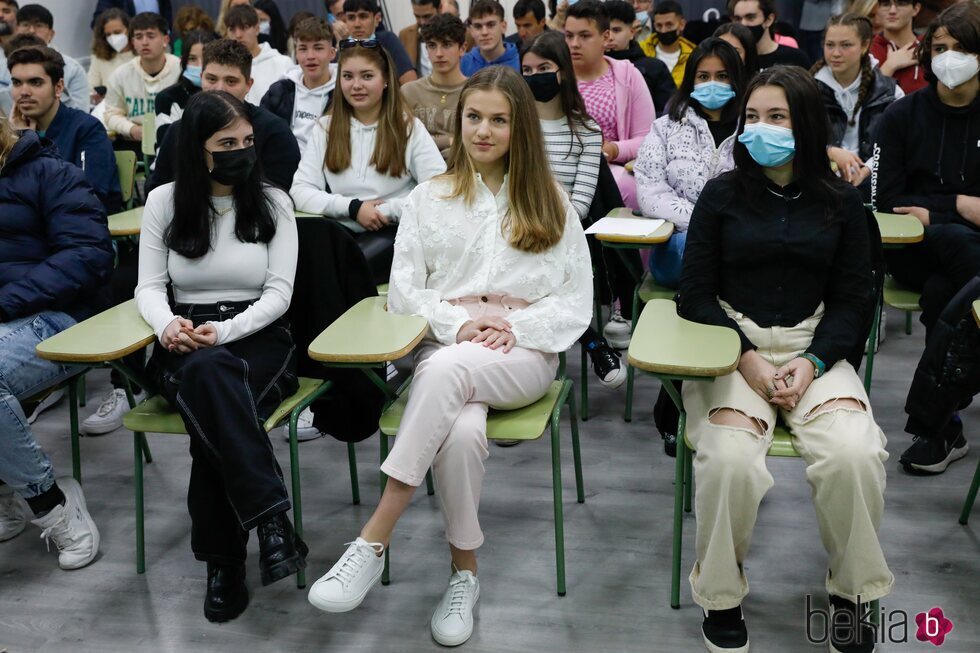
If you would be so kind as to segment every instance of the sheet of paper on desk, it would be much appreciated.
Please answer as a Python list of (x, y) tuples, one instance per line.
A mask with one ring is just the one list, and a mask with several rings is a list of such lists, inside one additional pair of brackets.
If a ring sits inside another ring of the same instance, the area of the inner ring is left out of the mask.
[(628, 218), (603, 217), (586, 229), (585, 234), (602, 234), (643, 237), (649, 236), (666, 222), (662, 219)]

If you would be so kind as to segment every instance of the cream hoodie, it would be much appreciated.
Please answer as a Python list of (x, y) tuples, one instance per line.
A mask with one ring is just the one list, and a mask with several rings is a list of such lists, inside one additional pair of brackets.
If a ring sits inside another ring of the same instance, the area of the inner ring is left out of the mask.
[(260, 43), (260, 54), (253, 57), (251, 75), (254, 83), (246, 96), (246, 101), (257, 106), (260, 105), (261, 100), (272, 84), (281, 79), (293, 64), (292, 60), (271, 47), (268, 43)]
[(155, 96), (163, 90), (176, 83), (181, 76), (180, 58), (166, 53), (164, 68), (154, 77), (143, 71), (138, 57), (122, 65), (113, 72), (107, 83), (104, 120), (107, 129), (128, 138), (134, 125), (142, 125), (144, 113), (155, 113)]

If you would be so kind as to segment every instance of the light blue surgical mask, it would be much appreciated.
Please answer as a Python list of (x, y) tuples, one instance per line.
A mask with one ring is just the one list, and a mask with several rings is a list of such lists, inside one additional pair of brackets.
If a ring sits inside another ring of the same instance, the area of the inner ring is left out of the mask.
[(641, 27), (646, 27), (649, 16), (647, 11), (641, 11), (636, 13), (636, 19), (640, 24)]
[(759, 122), (746, 125), (744, 131), (738, 138), (739, 142), (745, 145), (751, 156), (761, 167), (777, 167), (785, 164), (793, 159), (795, 155), (795, 139), (791, 129)]
[(735, 93), (730, 84), (716, 81), (710, 81), (701, 83), (695, 85), (690, 97), (698, 101), (704, 109), (713, 110), (719, 109), (724, 106), (735, 97)]
[(202, 70), (202, 66), (194, 66), (188, 65), (183, 72), (183, 76), (195, 86), (200, 88), (202, 84), (201, 80)]

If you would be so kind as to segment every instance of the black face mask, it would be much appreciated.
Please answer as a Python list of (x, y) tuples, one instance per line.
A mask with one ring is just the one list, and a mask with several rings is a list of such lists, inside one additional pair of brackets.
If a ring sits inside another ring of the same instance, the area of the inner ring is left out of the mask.
[(236, 150), (210, 152), (213, 158), (214, 166), (210, 171), (211, 178), (218, 183), (230, 186), (235, 186), (246, 182), (251, 174), (257, 160), (257, 155), (253, 145), (245, 148)]
[(663, 44), (668, 46), (673, 44), (678, 40), (679, 36), (678, 30), (674, 30), (666, 32), (657, 32), (656, 31), (659, 43)]
[(747, 26), (756, 42), (757, 44), (761, 39), (766, 30), (764, 24), (758, 24), (760, 25)]
[(0, 37), (5, 37), (13, 33), (12, 26), (8, 23), (0, 21)]
[(557, 77), (557, 72), (544, 72), (524, 77), (536, 101), (541, 102), (548, 102), (554, 98), (558, 93), (560, 89), (560, 83)]

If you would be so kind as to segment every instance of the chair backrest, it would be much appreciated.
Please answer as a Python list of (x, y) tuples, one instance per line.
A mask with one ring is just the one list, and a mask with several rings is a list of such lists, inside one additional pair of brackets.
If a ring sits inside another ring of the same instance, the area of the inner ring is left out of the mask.
[(116, 151), (115, 156), (123, 203), (128, 207), (132, 199), (134, 189), (136, 168), (137, 162), (136, 153), (132, 151)]

